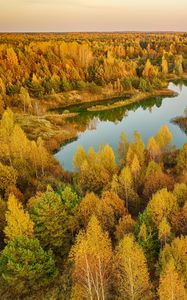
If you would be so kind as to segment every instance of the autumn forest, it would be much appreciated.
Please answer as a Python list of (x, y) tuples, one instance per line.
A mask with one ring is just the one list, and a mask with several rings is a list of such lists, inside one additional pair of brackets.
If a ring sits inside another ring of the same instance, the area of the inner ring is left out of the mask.
[[(140, 121), (131, 139), (122, 129), (118, 142), (117, 151), (111, 146), (114, 137), (112, 131), (109, 144), (101, 143), (98, 150), (91, 143), (86, 150), (80, 143), (76, 149), (72, 160), (73, 170), (67, 170), (60, 161), (56, 159), (55, 153), (68, 144), (79, 139), (80, 134), (87, 130), (91, 120), (91, 114), (101, 117), (100, 112), (108, 112), (106, 119), (116, 121), (115, 112), (120, 110), (120, 116), (127, 117), (129, 111), (136, 111), (142, 103), (150, 102), (148, 108), (151, 114), (152, 107), (159, 102), (159, 106), (166, 97), (171, 101), (178, 93), (168, 87), (170, 82), (186, 86), (187, 78), (187, 33), (168, 32), (146, 33), (115, 32), (113, 33), (28, 33), (22, 34), (4, 33), (0, 34), (0, 299), (49, 300), (186, 300), (187, 296), (187, 141), (180, 148), (175, 145), (172, 132), (166, 124), (162, 124), (154, 135), (150, 134), (146, 142), (140, 133), (142, 125)], [(184, 135), (187, 133), (187, 108), (183, 115), (171, 120)], [(71, 110), (79, 105), (81, 109)]]

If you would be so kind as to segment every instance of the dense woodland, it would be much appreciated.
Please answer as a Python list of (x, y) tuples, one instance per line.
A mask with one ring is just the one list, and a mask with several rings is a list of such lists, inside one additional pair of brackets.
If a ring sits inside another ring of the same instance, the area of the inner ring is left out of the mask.
[(26, 119), (38, 114), (35, 104), (73, 90), (87, 90), (91, 94), (98, 93), (102, 87), (125, 92), (131, 90), (149, 91), (167, 86), (168, 79), (184, 77), (187, 67), (187, 35), (179, 33), (155, 34), (131, 33), (97, 34), (16, 34), (1, 34), (0, 45), (0, 97), (1, 101), (0, 140), (0, 299), (53, 300), (108, 300), (112, 299), (139, 300), (187, 300), (187, 143), (179, 150), (172, 143), (172, 135), (167, 126), (163, 125), (155, 136), (150, 138), (146, 146), (137, 130), (134, 134), (134, 138), (130, 144), (124, 132), (121, 133), (117, 155), (109, 145), (101, 145), (97, 153), (91, 146), (87, 153), (80, 144), (73, 159), (74, 172), (66, 172), (54, 158), (39, 134), (33, 139), (23, 129), (18, 120), (18, 115)]
[(44, 34), (39, 35), (29, 34), (21, 35), (1, 34), (0, 45), (0, 86), (1, 102), (1, 111), (3, 106), (12, 106), (20, 108), (25, 111), (33, 110), (31, 98), (41, 98), (67, 91), (74, 90), (87, 90), (92, 93), (96, 93), (102, 86), (106, 86), (110, 89), (120, 91), (125, 90), (138, 89), (144, 91), (149, 91), (155, 88), (161, 88), (165, 79), (168, 77), (172, 78), (172, 74), (181, 75), (187, 71), (187, 38), (186, 34), (129, 34)]

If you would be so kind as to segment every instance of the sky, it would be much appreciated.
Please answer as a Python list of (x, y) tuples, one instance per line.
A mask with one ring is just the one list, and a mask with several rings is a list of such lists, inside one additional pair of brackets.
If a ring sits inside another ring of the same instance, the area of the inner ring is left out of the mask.
[(0, 0), (0, 31), (3, 32), (72, 32), (83, 31), (187, 31), (187, 0)]

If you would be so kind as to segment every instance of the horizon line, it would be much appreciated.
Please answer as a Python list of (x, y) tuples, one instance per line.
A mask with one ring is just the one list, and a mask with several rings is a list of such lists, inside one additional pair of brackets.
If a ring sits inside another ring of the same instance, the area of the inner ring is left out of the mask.
[(54, 33), (61, 34), (78, 33), (187, 33), (187, 31), (179, 30), (180, 31), (176, 30), (113, 30), (105, 31), (107, 30), (101, 31), (102, 30), (96, 31), (92, 30), (84, 31), (32, 31), (28, 30), (30, 31), (0, 31), (0, 34), (27, 34), (27, 33), (31, 34), (36, 33)]

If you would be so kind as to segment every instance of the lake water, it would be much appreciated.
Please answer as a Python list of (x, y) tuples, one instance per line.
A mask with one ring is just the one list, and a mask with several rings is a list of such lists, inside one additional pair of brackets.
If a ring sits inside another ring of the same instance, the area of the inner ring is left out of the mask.
[[(138, 130), (142, 137), (145, 144), (146, 144), (150, 136), (154, 136), (161, 126), (165, 124), (168, 126), (173, 135), (173, 142), (177, 147), (181, 147), (187, 140), (186, 134), (176, 125), (171, 122), (172, 118), (183, 115), (184, 110), (187, 106), (187, 86), (186, 82), (182, 84), (172, 83), (169, 84), (169, 88), (179, 93), (177, 97), (171, 98), (165, 98), (157, 97), (148, 99), (142, 102), (131, 105), (129, 107), (119, 108), (111, 110), (99, 112), (88, 112), (87, 108), (93, 104), (74, 105), (69, 108), (70, 111), (80, 112), (79, 116), (69, 120), (69, 122), (78, 122), (80, 129), (85, 131), (79, 133), (77, 140), (71, 142), (63, 146), (55, 155), (56, 158), (66, 170), (73, 170), (72, 160), (78, 146), (78, 145), (82, 145), (86, 151), (92, 145), (97, 152), (100, 144), (109, 144), (116, 153), (121, 132), (124, 131), (131, 142), (135, 130)], [(111, 99), (110, 102), (111, 104), (118, 99)]]

